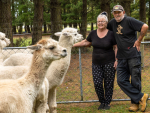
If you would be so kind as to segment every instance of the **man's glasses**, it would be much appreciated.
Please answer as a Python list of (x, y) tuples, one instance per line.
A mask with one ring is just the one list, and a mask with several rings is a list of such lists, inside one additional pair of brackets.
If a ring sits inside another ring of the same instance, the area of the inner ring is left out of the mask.
[(107, 21), (97, 21), (97, 23), (105, 23)]

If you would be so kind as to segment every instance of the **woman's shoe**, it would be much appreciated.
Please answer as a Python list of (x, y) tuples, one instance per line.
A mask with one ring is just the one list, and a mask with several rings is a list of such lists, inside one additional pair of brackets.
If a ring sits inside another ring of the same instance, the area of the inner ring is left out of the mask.
[(103, 102), (98, 108), (98, 110), (104, 109), (105, 104)]
[(104, 108), (105, 110), (109, 110), (110, 109), (110, 105), (106, 104), (105, 104)]

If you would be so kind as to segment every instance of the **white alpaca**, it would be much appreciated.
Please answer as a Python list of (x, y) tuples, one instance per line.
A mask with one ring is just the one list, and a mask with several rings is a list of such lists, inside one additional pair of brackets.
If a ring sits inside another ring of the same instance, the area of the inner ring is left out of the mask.
[[(57, 112), (56, 107), (57, 109), (56, 96), (56, 87), (62, 84), (64, 78), (66, 74), (70, 64), (71, 55), (71, 51), (73, 44), (78, 42), (82, 40), (83, 39), (82, 35), (78, 34), (77, 29), (71, 28), (66, 28), (61, 31), (63, 32), (59, 32), (55, 33), (55, 35), (60, 36), (59, 39), (59, 44), (63, 47), (67, 48), (67, 57), (61, 59), (57, 61), (55, 61), (50, 65), (46, 75), (47, 80), (48, 78), (49, 84), (49, 93), (48, 102), (50, 110), (51, 113), (55, 113)], [(53, 70), (50, 70), (51, 69)]]
[(4, 57), (3, 58), (2, 49), (10, 44), (10, 39), (6, 38), (4, 33), (0, 32), (0, 65), (1, 63), (2, 62)]
[[(67, 57), (61, 59), (53, 62), (50, 66), (47, 72), (46, 77), (48, 79), (49, 83), (49, 96), (48, 103), (50, 108), (50, 112), (52, 113), (57, 112), (56, 110), (57, 106), (56, 101), (56, 87), (62, 84), (64, 78), (70, 64), (71, 51), (73, 44), (78, 42), (82, 40), (83, 38), (81, 34), (78, 34), (77, 29), (73, 28), (66, 28), (61, 31), (63, 32), (59, 32), (55, 33), (56, 36), (60, 36), (59, 39), (59, 44), (64, 47), (67, 48)], [(29, 61), (25, 59), (30, 59), (22, 53), (22, 54), (11, 55), (9, 58), (4, 61), (3, 65), (7, 66), (9, 65), (13, 66), (22, 65), (29, 65)], [(50, 69), (53, 68), (53, 70)]]
[(9, 55), (11, 56), (9, 57), (3, 61), (2, 65), (5, 66), (30, 66), (32, 58), (33, 55), (31, 54), (20, 53), (16, 53), (16, 54)]
[(46, 72), (48, 67), (52, 62), (54, 60), (59, 59), (66, 56), (66, 49), (63, 48), (57, 44), (57, 42), (51, 39), (48, 40), (42, 40), (38, 42), (38, 44), (31, 46), (27, 47), (33, 50), (35, 50), (33, 54), (32, 64), (31, 65), (27, 74), (26, 74), (20, 78), (15, 80), (1, 80), (0, 83), (0, 100), (1, 98), (0, 105), (0, 113), (32, 113), (33, 103), (43, 82), (44, 81)]
[(0, 65), (1, 63), (2, 62), (11, 55), (15, 53), (27, 53), (25, 54), (30, 53), (31, 55), (32, 51), (28, 49), (18, 49), (20, 50), (16, 49), (12, 50), (5, 49), (7, 50), (3, 50), (4, 47), (9, 46), (10, 42), (10, 39), (6, 38), (5, 34), (1, 32), (0, 33)]
[[(47, 104), (48, 96), (49, 87), (49, 83), (46, 77), (45, 78), (41, 88), (40, 89), (37, 96), (35, 101), (34, 102), (33, 110), (32, 113), (46, 113), (46, 111), (49, 111), (49, 108)], [(29, 67), (31, 66), (0, 66), (0, 80), (5, 79), (17, 79), (21, 77), (29, 71)], [(32, 56), (31, 59), (32, 61)]]

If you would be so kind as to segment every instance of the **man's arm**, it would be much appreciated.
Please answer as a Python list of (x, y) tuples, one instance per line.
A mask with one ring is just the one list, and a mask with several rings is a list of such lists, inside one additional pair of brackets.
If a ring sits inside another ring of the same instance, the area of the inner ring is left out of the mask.
[(148, 29), (148, 25), (147, 24), (143, 24), (142, 28), (141, 29), (140, 34), (138, 38), (135, 42), (133, 47), (136, 47), (139, 52), (140, 50), (140, 45), (142, 40), (146, 33)]
[(141, 42), (146, 33), (148, 29), (148, 25), (147, 24), (143, 24), (142, 28), (141, 29), (139, 39), (138, 37), (137, 41)]

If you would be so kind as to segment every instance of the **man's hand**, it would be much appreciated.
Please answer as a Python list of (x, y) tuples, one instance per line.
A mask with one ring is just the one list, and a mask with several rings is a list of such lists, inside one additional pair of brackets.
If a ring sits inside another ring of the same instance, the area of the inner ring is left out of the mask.
[(142, 43), (138, 40), (136, 40), (133, 47), (136, 47), (139, 53), (140, 49), (140, 45)]

